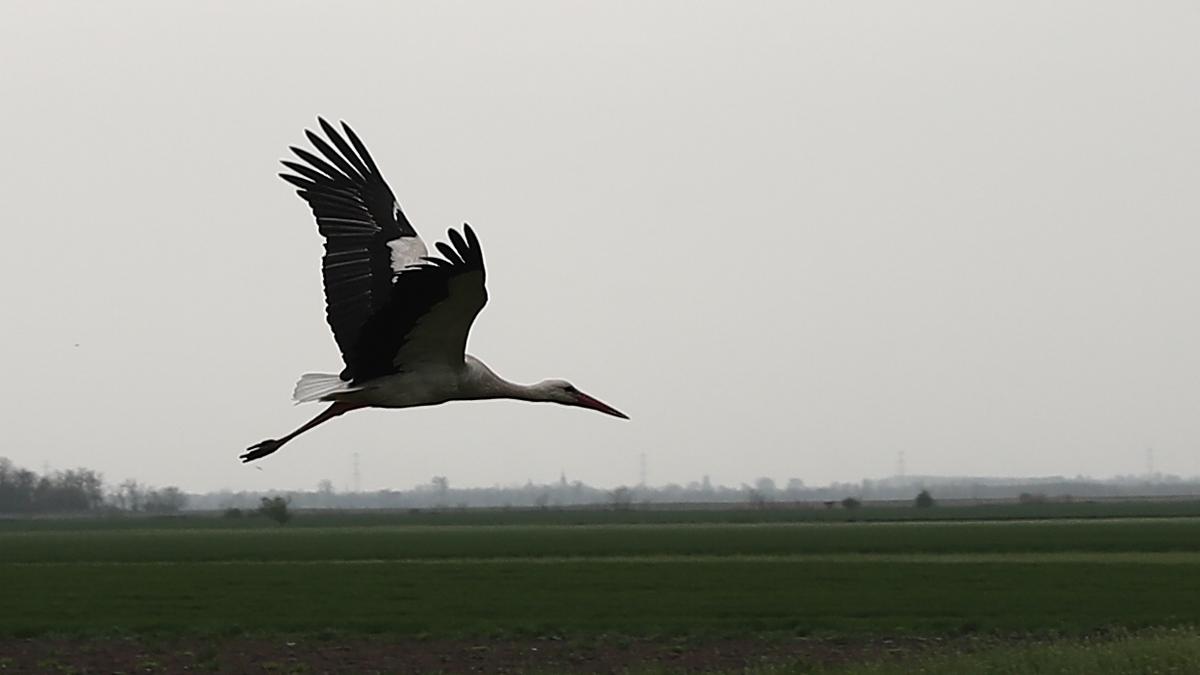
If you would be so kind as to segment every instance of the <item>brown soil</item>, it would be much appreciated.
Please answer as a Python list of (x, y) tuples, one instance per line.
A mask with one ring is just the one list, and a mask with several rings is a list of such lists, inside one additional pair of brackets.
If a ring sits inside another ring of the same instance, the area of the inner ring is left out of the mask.
[(238, 638), (215, 638), (0, 639), (0, 674), (21, 673), (233, 673), (621, 673), (653, 668), (682, 673), (737, 670), (755, 666), (794, 664), (831, 665), (902, 657), (948, 646), (938, 639), (833, 640), (809, 638), (750, 639), (628, 639), (609, 637), (567, 640), (557, 638), (426, 640), (410, 638)]

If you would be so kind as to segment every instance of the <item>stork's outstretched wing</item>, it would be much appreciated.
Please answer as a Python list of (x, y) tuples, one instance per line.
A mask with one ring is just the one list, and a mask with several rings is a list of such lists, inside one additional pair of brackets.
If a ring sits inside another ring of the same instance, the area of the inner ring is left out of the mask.
[(351, 128), (343, 122), (344, 138), (331, 124), (319, 118), (319, 123), (329, 141), (306, 129), (306, 135), (320, 156), (295, 146), (290, 149), (304, 163), (286, 160), (282, 163), (296, 174), (281, 173), (281, 177), (298, 188), (298, 194), (310, 205), (325, 241), (325, 253), (322, 266), (328, 321), (346, 365), (341, 376), (344, 380), (364, 380), (357, 366), (362, 359), (357, 355), (364, 324), (393, 301), (393, 281), (396, 275), (425, 256), (427, 249), (404, 214), (365, 146)]
[(403, 370), (416, 364), (439, 364), (454, 368), (464, 363), (466, 340), (473, 321), (487, 301), (483, 256), (479, 241), (469, 225), (464, 225), (463, 235), (452, 229), (448, 233), (451, 244), (438, 242), (436, 246), (442, 257), (424, 257), (421, 262), (400, 273), (395, 280), (389, 301), (381, 310), (369, 318), (362, 329), (353, 366), (355, 382)]

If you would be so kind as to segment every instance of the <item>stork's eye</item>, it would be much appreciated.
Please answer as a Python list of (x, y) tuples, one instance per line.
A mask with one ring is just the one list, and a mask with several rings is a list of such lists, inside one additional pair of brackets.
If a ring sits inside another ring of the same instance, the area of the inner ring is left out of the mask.
[(578, 393), (578, 390), (573, 386), (569, 384), (568, 384), (563, 387), (564, 391), (568, 392), (569, 393)]

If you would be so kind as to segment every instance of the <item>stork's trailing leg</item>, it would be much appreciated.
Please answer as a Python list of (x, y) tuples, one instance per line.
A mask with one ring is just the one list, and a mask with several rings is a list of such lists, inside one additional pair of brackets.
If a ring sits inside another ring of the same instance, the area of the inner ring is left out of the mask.
[(283, 438), (265, 440), (248, 448), (246, 453), (240, 456), (243, 462), (250, 462), (273, 453), (295, 437), (329, 420), (355, 409), (363, 407), (361, 404), (340, 402), (335, 402), (324, 411), (305, 424)]

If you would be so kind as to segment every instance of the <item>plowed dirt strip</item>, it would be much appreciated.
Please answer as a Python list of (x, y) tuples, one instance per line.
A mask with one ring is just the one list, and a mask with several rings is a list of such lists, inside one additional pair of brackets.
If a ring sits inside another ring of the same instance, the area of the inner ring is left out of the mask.
[(1119, 552), (1107, 553), (1085, 552), (1046, 553), (944, 554), (853, 554), (721, 555), (571, 556), (457, 558), (320, 559), (297, 561), (222, 560), (214, 561), (129, 561), (35, 562), (0, 563), (0, 567), (122, 566), (231, 565), (297, 566), (316, 565), (375, 565), (398, 564), (429, 565), (504, 565), (512, 564), (555, 565), (570, 563), (609, 564), (646, 563), (650, 564), (709, 563), (723, 561), (753, 563), (803, 562), (820, 563), (894, 562), (898, 563), (953, 564), (1003, 563), (1020, 564), (1134, 563), (1139, 564), (1200, 564), (1200, 552)]

